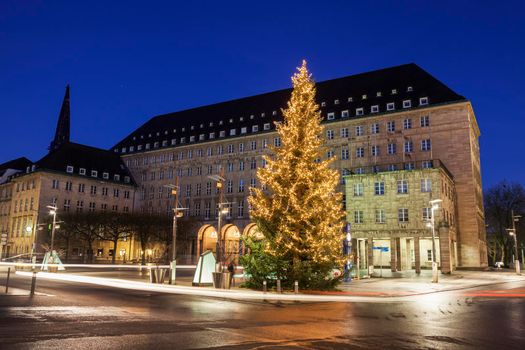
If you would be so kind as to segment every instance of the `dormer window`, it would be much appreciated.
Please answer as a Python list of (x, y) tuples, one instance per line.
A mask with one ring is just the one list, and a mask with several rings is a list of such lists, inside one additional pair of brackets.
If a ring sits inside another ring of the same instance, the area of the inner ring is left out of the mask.
[(219, 122), (219, 125), (223, 125), (223, 121), (221, 119)]
[(201, 129), (204, 128), (204, 124), (200, 124), (199, 126)]
[(199, 141), (201, 141), (205, 140), (205, 134), (200, 134), (199, 137)]
[(244, 121), (244, 117), (240, 117), (239, 120), (240, 122)]
[(190, 130), (194, 130), (194, 126), (192, 124), (190, 127)]
[(410, 108), (411, 106), (411, 100), (404, 100), (403, 103), (403, 108)]
[(376, 97), (381, 97), (382, 95), (382, 93), (381, 92), (377, 92), (376, 95)]
[(253, 125), (252, 128), (252, 132), (258, 132), (259, 130), (259, 126), (257, 125)]
[(130, 152), (133, 152), (134, 150), (134, 146), (130, 146), (129, 149)]
[(158, 148), (159, 146), (159, 142), (154, 142), (154, 148)]
[(114, 177), (114, 181), (120, 181), (120, 175), (119, 174), (115, 174)]
[(140, 135), (140, 138), (143, 139), (145, 137), (142, 135)]
[(254, 119), (254, 115), (252, 115), (254, 114), (250, 115), (250, 119), (253, 120)]
[(167, 140), (163, 140), (162, 142), (162, 146), (165, 147), (168, 145), (168, 141)]
[(215, 132), (211, 132), (210, 134), (209, 132), (209, 139), (214, 139), (215, 137)]
[(142, 145), (138, 145), (137, 148), (138, 151), (142, 150)]
[(184, 144), (186, 141), (186, 137), (181, 137), (180, 142), (182, 144)]
[(413, 87), (412, 86), (408, 86), (407, 88), (407, 92), (412, 92), (413, 91)]
[(341, 113), (341, 117), (344, 118), (350, 117), (349, 116), (349, 110), (343, 110)]
[(223, 129), (221, 132), (220, 130), (219, 137), (225, 137), (225, 132)]
[(327, 120), (333, 120), (335, 117), (335, 113), (333, 112), (331, 112), (327, 114)]
[(339, 100), (337, 98), (335, 101), (334, 99), (334, 104), (337, 105), (339, 104)]
[(209, 125), (209, 127), (213, 127), (214, 123), (213, 125), (213, 122), (210, 122)]
[(353, 102), (353, 97), (348, 97), (348, 102)]
[(136, 137), (134, 135), (132, 139), (135, 140), (136, 140)]
[(79, 170), (79, 174), (82, 175), (86, 175), (86, 169), (84, 168), (80, 168)]
[(266, 123), (263, 125), (263, 129), (266, 130), (270, 130), (270, 123)]
[(372, 106), (371, 107), (371, 113), (378, 113), (379, 111), (379, 107), (378, 105), (374, 105)]
[(109, 173), (105, 172), (104, 171), (102, 175), (103, 179), (107, 179), (105, 180), (109, 179)]
[(265, 112), (261, 113), (261, 117), (265, 117), (265, 113), (263, 113)]
[(356, 115), (359, 116), (363, 115), (364, 113), (364, 109), (362, 108), (357, 108), (356, 111)]
[(168, 133), (167, 129), (166, 131), (165, 129), (164, 134), (167, 135)]
[(91, 173), (91, 177), (96, 177), (94, 178), (98, 177), (98, 172), (96, 170), (92, 170)]
[(421, 97), (419, 100), (419, 105), (428, 105), (428, 97)]
[(229, 135), (231, 136), (235, 136), (236, 134), (236, 129), (230, 129)]
[(73, 166), (69, 166), (69, 164), (66, 168), (66, 172), (69, 173), (73, 173), (74, 169), (74, 168)]
[(229, 121), (229, 123), (233, 123), (233, 118), (230, 118)]
[(121, 152), (122, 153), (126, 153), (126, 149), (127, 151), (126, 147), (122, 147)]
[(362, 96), (362, 100), (366, 100), (367, 99), (367, 95), (365, 94), (363, 95)]
[(124, 178), (124, 182), (126, 183), (130, 183), (130, 177), (129, 176), (125, 176)]
[(190, 136), (190, 142), (195, 142), (195, 136)]
[(172, 139), (171, 141), (171, 145), (176, 145), (176, 139)]
[(273, 110), (275, 111), (272, 111), (272, 115), (274, 116), (277, 115), (277, 111)]
[(247, 132), (247, 127), (242, 127), (240, 133), (242, 134), (246, 134)]
[(325, 102), (321, 102), (321, 107), (325, 107), (326, 105), (326, 103)]
[(160, 136), (160, 133), (158, 132), (157, 131), (156, 136)]
[(391, 92), (392, 96), (393, 95), (397, 94), (397, 89), (392, 89)]
[(185, 127), (184, 127), (180, 130), (183, 132), (185, 132)]
[(392, 101), (392, 103), (387, 103), (387, 111), (391, 111), (395, 110), (395, 105)]
[(147, 150), (151, 149), (150, 148), (150, 144), (148, 143), (146, 143), (145, 148)]

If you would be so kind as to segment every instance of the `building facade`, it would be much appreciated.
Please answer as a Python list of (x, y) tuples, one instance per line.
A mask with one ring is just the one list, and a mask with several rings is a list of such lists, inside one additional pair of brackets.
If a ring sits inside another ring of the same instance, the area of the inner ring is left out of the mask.
[[(471, 103), (414, 64), (409, 64), (317, 83), (317, 97), (321, 110), (327, 147), (325, 157), (335, 157), (333, 165), (341, 174), (340, 190), (344, 192), (344, 176), (351, 174), (370, 174), (415, 169), (438, 159), (453, 181), (456, 208), (450, 211), (454, 221), (453, 240), (454, 251), (452, 266), (471, 267), (487, 267), (487, 261), (478, 140), (480, 134)], [(196, 255), (207, 249), (213, 249), (217, 238), (218, 199), (215, 183), (209, 176), (224, 174), (225, 182), (224, 194), (228, 204), (220, 234), (227, 237), (232, 254), (242, 251), (237, 239), (242, 235), (255, 234), (255, 226), (250, 221), (247, 199), (249, 188), (257, 186), (256, 169), (265, 166), (262, 155), (270, 151), (267, 145), (280, 146), (280, 140), (275, 130), (275, 123), (282, 121), (281, 108), (285, 108), (292, 90), (287, 89), (264, 94), (154, 117), (115, 145), (112, 150), (121, 156), (137, 182), (138, 188), (134, 207), (139, 211), (171, 214), (174, 202), (165, 185), (172, 184), (179, 178), (182, 205), (188, 209), (187, 214), (200, 224), (192, 251)], [(345, 196), (347, 207), (352, 211), (351, 197)]]

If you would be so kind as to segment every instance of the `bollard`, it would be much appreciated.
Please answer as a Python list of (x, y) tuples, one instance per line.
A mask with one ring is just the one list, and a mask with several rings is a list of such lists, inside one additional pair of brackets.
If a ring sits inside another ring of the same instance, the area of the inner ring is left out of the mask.
[(281, 284), (281, 280), (279, 279), (277, 279), (277, 293), (282, 293)]
[(267, 282), (265, 279), (263, 282), (263, 293), (266, 294), (267, 292)]
[(11, 267), (8, 267), (7, 276), (6, 282), (6, 286), (5, 293), (8, 293), (9, 282), (10, 276)]
[(36, 282), (36, 274), (38, 273), (34, 272), (33, 271), (31, 286), (30, 296), (33, 297), (35, 292)]
[(294, 293), (297, 294), (299, 293), (299, 288), (298, 281), (295, 281), (294, 284)]

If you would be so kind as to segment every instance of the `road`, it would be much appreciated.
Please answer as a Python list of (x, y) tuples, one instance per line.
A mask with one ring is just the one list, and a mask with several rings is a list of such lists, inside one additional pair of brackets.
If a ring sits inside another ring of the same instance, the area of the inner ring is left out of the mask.
[[(297, 303), (237, 301), (116, 289), (106, 287), (40, 280), (37, 286), (38, 295), (31, 298), (27, 295), (11, 296), (0, 294), (0, 349), (7, 349), (195, 349), (379, 349), (525, 349), (525, 282), (512, 282), (457, 291), (435, 293), (411, 297), (402, 302), (389, 302), (387, 298), (378, 298), (377, 302), (336, 303)], [(28, 291), (30, 282), (28, 278), (13, 276), (11, 286)], [(0, 281), (4, 281), (5, 273), (1, 272)]]

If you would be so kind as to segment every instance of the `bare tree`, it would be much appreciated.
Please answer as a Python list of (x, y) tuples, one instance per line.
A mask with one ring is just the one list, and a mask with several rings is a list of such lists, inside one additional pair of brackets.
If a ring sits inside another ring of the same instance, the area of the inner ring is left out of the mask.
[[(525, 189), (520, 183), (510, 183), (504, 180), (486, 191), (484, 196), (485, 204), (485, 216), (487, 227), (487, 240), (489, 257), (492, 262), (501, 261), (508, 263), (512, 260), (511, 256), (513, 251), (514, 241), (509, 235), (506, 229), (511, 228), (512, 224), (511, 214), (513, 210), (515, 215), (525, 215)], [(524, 218), (519, 223), (518, 230), (518, 240), (522, 242), (525, 235), (524, 228)]]
[(128, 236), (131, 231), (131, 221), (130, 223), (131, 215), (129, 214), (109, 212), (105, 212), (103, 213), (99, 213), (100, 217), (101, 228), (99, 234), (100, 239), (112, 242), (113, 244), (112, 264), (115, 264), (117, 245), (119, 240), (121, 240)]
[[(150, 242), (155, 238), (155, 235), (159, 226), (167, 226), (166, 217), (157, 215), (149, 214), (131, 214), (129, 218), (130, 227), (136, 240), (140, 241), (141, 251), (146, 252), (147, 247)], [(144, 265), (146, 261), (146, 255), (144, 252), (141, 256), (141, 264)]]
[[(62, 217), (63, 221), (63, 229), (60, 230), (61, 234), (69, 236), (68, 239), (78, 238), (79, 239), (87, 244), (88, 248), (84, 255), (85, 257), (85, 261), (91, 263), (93, 260), (93, 243), (98, 239), (101, 228), (101, 215), (98, 213), (91, 213), (93, 212), (83, 213), (77, 213), (67, 214)], [(69, 241), (68, 243), (67, 242), (69, 248)]]

